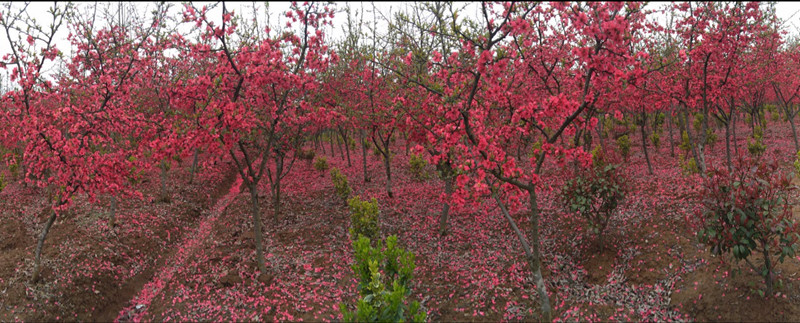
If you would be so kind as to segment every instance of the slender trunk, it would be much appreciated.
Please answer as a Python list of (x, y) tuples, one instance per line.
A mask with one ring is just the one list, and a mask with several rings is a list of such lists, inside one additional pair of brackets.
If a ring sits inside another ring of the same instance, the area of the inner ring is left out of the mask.
[(342, 156), (343, 161), (344, 160), (346, 156), (344, 154), (344, 150), (342, 146), (342, 143), (343, 141), (339, 135), (337, 135), (339, 134), (335, 135), (338, 148), (339, 148), (339, 151)]
[(109, 214), (109, 227), (114, 230), (116, 223), (116, 215), (117, 201), (117, 197), (112, 195), (111, 198)]
[(800, 151), (800, 146), (798, 143), (798, 139), (794, 118), (788, 118), (789, 121), (791, 126), (793, 137), (795, 149), (795, 151)]
[(727, 121), (725, 125), (725, 131), (726, 151), (727, 167), (729, 171), (732, 170), (732, 160), (731, 153), (730, 132), (730, 120)]
[(318, 137), (320, 137), (318, 134), (317, 139), (317, 140), (321, 149), (324, 155), (328, 153), (326, 152), (324, 142)]
[(362, 154), (362, 158), (363, 174), (364, 182), (370, 182), (371, 180), (368, 173), (367, 166), (367, 142), (364, 136), (363, 130), (362, 129), (359, 133), (361, 145)]
[(768, 249), (766, 244), (762, 244), (763, 248), (762, 247), (762, 252), (764, 260), (764, 263), (767, 274), (765, 278), (766, 290), (766, 296), (772, 296), (774, 285), (773, 287), (772, 266)]
[(386, 189), (388, 196), (388, 197), (392, 198), (393, 196), (392, 186), (391, 169), (390, 153), (388, 150), (388, 146), (387, 149), (387, 153), (385, 154), (383, 159), (385, 168), (387, 181), (386, 182)]
[(529, 265), (531, 268), (540, 298), (541, 304), (543, 319), (548, 322), (552, 320), (552, 311), (548, 294), (541, 270), (541, 257), (539, 235), (539, 212), (537, 198), (535, 190), (529, 190), (530, 204), (530, 221), (531, 225), (529, 235), (529, 237), (532, 241), (532, 257), (529, 257)]
[(647, 147), (647, 136), (645, 128), (646, 122), (646, 115), (643, 111), (643, 113), (641, 113), (642, 122), (640, 128), (641, 132), (642, 146), (643, 152), (645, 156), (646, 161), (648, 168), (648, 173), (649, 175), (653, 175), (653, 171)]
[[(450, 207), (449, 203), (444, 203), (441, 213), (439, 221), (439, 233), (443, 236), (447, 234), (447, 225)], [(445, 193), (449, 199), (453, 192), (453, 184), (454, 180), (448, 169), (443, 172), (445, 174), (444, 178), (445, 184)], [(442, 166), (445, 167), (450, 167), (448, 166)]]
[(189, 184), (192, 184), (195, 174), (197, 167), (198, 161), (199, 149), (195, 147), (194, 151), (192, 164), (191, 168)]
[(689, 145), (694, 158), (696, 163), (699, 167), (703, 177), (705, 175), (705, 170), (702, 165), (699, 159), (698, 146), (692, 134), (691, 127), (688, 116), (688, 112), (684, 111), (683, 116), (684, 120), (683, 121), (686, 133), (689, 140)]
[(673, 138), (673, 126), (672, 113), (668, 111), (667, 116), (667, 120), (669, 135), (669, 139), (668, 139), (670, 146), (670, 156), (674, 158), (675, 156), (675, 152)]
[(262, 239), (262, 224), (258, 202), (257, 187), (256, 183), (251, 183), (248, 185), (251, 195), (251, 211), (254, 223), (254, 231), (256, 255), (257, 265), (261, 274), (266, 273), (266, 269), (265, 260), (263, 252)]
[(274, 214), (274, 220), (277, 221), (279, 220), (281, 212), (281, 180), (284, 164), (283, 166), (284, 159), (283, 155), (279, 153), (275, 154), (276, 169), (272, 185), (273, 196)]
[(347, 133), (343, 131), (341, 131), (341, 134), (343, 138), (346, 155), (348, 166), (349, 167), (351, 167), (352, 166), (350, 154), (350, 146), (348, 138)]
[(738, 150), (738, 144), (737, 140), (736, 131), (737, 114), (736, 112), (732, 110), (731, 122), (732, 126), (732, 132), (733, 146), (734, 152), (737, 156), (739, 155)]
[(41, 270), (41, 255), (43, 247), (44, 242), (48, 234), (51, 227), (56, 219), (57, 215), (56, 211), (53, 208), (52, 212), (43, 229), (38, 240), (35, 252), (35, 260), (33, 274), (31, 280), (32, 283), (37, 283), (41, 277), (40, 278)]
[(332, 134), (329, 136), (330, 148), (331, 152), (331, 156), (335, 158), (336, 156), (336, 154), (334, 146), (334, 137)]

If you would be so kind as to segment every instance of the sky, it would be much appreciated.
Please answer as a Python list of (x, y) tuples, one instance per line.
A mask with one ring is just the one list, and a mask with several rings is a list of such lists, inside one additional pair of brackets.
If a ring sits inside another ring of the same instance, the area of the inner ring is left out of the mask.
[[(785, 27), (788, 32), (796, 35), (800, 34), (800, 2), (778, 2), (776, 5), (778, 17), (785, 21)], [(53, 2), (35, 2), (28, 5), (26, 13), (43, 25), (47, 27), (51, 22), (47, 13)], [(286, 22), (281, 13), (289, 9), (289, 2), (268, 2), (269, 6), (271, 24), (283, 26)], [(408, 2), (379, 2), (374, 5), (378, 12), (386, 17), (390, 17), (393, 11), (397, 11), (411, 4)], [(336, 15), (333, 21), (333, 26), (327, 31), (333, 41), (343, 37), (343, 27), (346, 21), (346, 15), (343, 11)], [(226, 8), (252, 16), (252, 5), (256, 3), (262, 6), (264, 2), (226, 2)], [(56, 34), (55, 45), (64, 52), (66, 56), (70, 56), (70, 46), (67, 36), (69, 32), (65, 27)], [(367, 2), (349, 2), (350, 6), (357, 11), (363, 10), (365, 14), (365, 21), (371, 20), (373, 3)], [(11, 51), (4, 31), (0, 29), (0, 57)], [(148, 12), (154, 8), (153, 4), (136, 2), (137, 11)], [(175, 17), (179, 17), (182, 7), (181, 3), (174, 3), (172, 11)], [(262, 24), (267, 20), (262, 9), (257, 16)], [(649, 5), (655, 8), (662, 6), (669, 2), (653, 2)], [(92, 3), (78, 2), (77, 6), (85, 8), (90, 7)], [(336, 8), (342, 10), (348, 5), (343, 2), (338, 2)], [(12, 8), (20, 8), (24, 4), (17, 2), (11, 3)], [(201, 7), (205, 4), (209, 4), (213, 2), (196, 2), (196, 7)], [(213, 11), (208, 17), (220, 17), (219, 13)], [(0, 6), (4, 7), (9, 4), (0, 2)], [(473, 10), (467, 10), (466, 14)]]

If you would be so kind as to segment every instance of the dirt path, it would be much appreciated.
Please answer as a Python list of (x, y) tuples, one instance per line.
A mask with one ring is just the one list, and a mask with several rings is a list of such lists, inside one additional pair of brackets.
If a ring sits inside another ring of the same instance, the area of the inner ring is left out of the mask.
[(146, 313), (154, 296), (158, 295), (179, 269), (184, 267), (184, 262), (202, 246), (204, 240), (211, 233), (213, 225), (226, 208), (239, 193), (242, 180), (237, 176), (225, 195), (218, 200), (212, 209), (207, 211), (205, 215), (194, 229), (186, 232), (181, 242), (174, 245), (174, 250), (160, 258), (155, 265), (134, 276), (122, 289), (119, 296), (106, 307), (95, 319), (99, 321), (132, 321), (139, 322)]

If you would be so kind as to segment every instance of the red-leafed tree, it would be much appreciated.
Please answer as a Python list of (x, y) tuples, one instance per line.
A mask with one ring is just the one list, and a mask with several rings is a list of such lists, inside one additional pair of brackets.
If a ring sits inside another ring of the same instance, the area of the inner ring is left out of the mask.
[(293, 4), (286, 16), (291, 20), (283, 33), (276, 34), (267, 29), (263, 39), (235, 42), (231, 36), (237, 28), (233, 15), (222, 3), (221, 22), (217, 24), (207, 16), (209, 9), (187, 6), (184, 15), (187, 21), (191, 21), (204, 30), (199, 41), (191, 45), (181, 54), (184, 58), (211, 62), (195, 73), (199, 76), (180, 85), (184, 95), (175, 97), (173, 104), (189, 109), (199, 105), (199, 127), (204, 130), (204, 142), (214, 146), (215, 150), (231, 158), (251, 195), (251, 203), (258, 268), (262, 274), (266, 273), (262, 242), (262, 226), (258, 186), (265, 177), (269, 183), (273, 199), (274, 217), (277, 221), (280, 212), (281, 180), (289, 173), (294, 161), (294, 152), (302, 142), (303, 134), (319, 124), (326, 124), (330, 115), (325, 108), (318, 108), (311, 95), (319, 88), (319, 77), (336, 57), (327, 47), (322, 29), (334, 15), (329, 7), (314, 3), (301, 5)]
[[(92, 202), (99, 193), (117, 194), (121, 191), (130, 191), (126, 184), (134, 167), (143, 169), (148, 165), (141, 157), (151, 140), (151, 126), (139, 109), (133, 109), (133, 92), (147, 74), (152, 72), (149, 53), (161, 50), (151, 37), (159, 25), (151, 22), (125, 29), (116, 25), (95, 29), (92, 20), (77, 19), (73, 21), (71, 39), (76, 55), (66, 62), (65, 72), (47, 76), (43, 72), (44, 64), (57, 58), (60, 52), (53, 45), (55, 34), (67, 20), (71, 5), (56, 5), (49, 10), (54, 22), (48, 30), (41, 27), (25, 13), (25, 7), (18, 10), (9, 5), (4, 8), (0, 22), (11, 45), (11, 53), (4, 57), (5, 66), (11, 68), (11, 77), (19, 86), (4, 96), (3, 120), (8, 123), (6, 138), (16, 135), (25, 152), (22, 159), (26, 180), (52, 191), (52, 212), (46, 222), (37, 243), (32, 281), (39, 280), (42, 248), (50, 228), (61, 211), (69, 207), (75, 194), (86, 193)], [(156, 10), (152, 21), (160, 20), (166, 11)], [(23, 30), (29, 35), (24, 41), (13, 37)]]

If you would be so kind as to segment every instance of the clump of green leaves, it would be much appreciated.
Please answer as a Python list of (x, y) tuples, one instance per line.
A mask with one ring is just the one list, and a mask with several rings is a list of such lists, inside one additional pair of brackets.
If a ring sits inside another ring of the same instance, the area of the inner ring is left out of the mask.
[(599, 248), (602, 252), (604, 246), (603, 235), (611, 219), (620, 203), (625, 199), (626, 189), (624, 176), (615, 165), (596, 166), (580, 172), (573, 178), (567, 181), (561, 192), (561, 198), (567, 210), (577, 213), (586, 220), (589, 231), (596, 235)]
[(630, 154), (631, 144), (631, 142), (628, 136), (629, 135), (624, 135), (620, 137), (619, 137), (616, 142), (620, 153), (626, 161), (627, 160)]
[(796, 155), (796, 158), (793, 164), (795, 169), (795, 175), (800, 176), (800, 151), (798, 151)]
[(656, 149), (660, 148), (660, 137), (659, 133), (655, 132), (650, 136), (650, 140), (652, 144)]
[(343, 200), (347, 200), (352, 192), (352, 190), (349, 184), (347, 177), (343, 174), (341, 172), (338, 168), (332, 168), (330, 171), (332, 181), (334, 186), (334, 190), (337, 195)]
[(763, 142), (763, 128), (756, 126), (753, 132), (752, 141), (748, 137), (747, 148), (749, 153), (753, 156), (757, 157), (763, 155), (766, 150), (766, 146)]
[[(781, 172), (777, 162), (765, 163), (755, 158), (747, 159), (739, 158), (730, 172), (724, 167), (712, 170), (709, 177), (703, 182), (702, 201), (704, 207), (698, 218), (699, 225), (698, 236), (700, 241), (708, 245), (713, 253), (718, 254), (731, 253), (735, 259), (745, 261), (752, 269), (763, 277), (766, 285), (766, 294), (771, 295), (773, 288), (775, 263), (795, 256), (799, 246), (800, 236), (797, 223), (792, 216), (788, 193), (792, 188), (789, 177)], [(755, 253), (761, 253), (759, 262), (751, 257)]]
[(415, 180), (420, 181), (427, 179), (428, 175), (424, 168), (427, 166), (427, 161), (419, 155), (412, 153), (409, 159), (409, 169), (412, 175)]
[(355, 261), (352, 268), (359, 281), (358, 287), (360, 298), (356, 304), (355, 310), (350, 311), (345, 304), (340, 304), (340, 309), (344, 322), (404, 322), (408, 320), (412, 322), (425, 322), (428, 313), (421, 311), (419, 301), (408, 302), (407, 297), (411, 294), (410, 285), (415, 267), (415, 255), (397, 246), (398, 237), (393, 235), (386, 239), (385, 247), (378, 241), (378, 247), (373, 247), (369, 238), (362, 236), (353, 242), (355, 253)]
[(322, 156), (318, 156), (314, 161), (313, 166), (315, 170), (322, 172), (324, 172), (329, 169), (329, 166), (326, 157)]
[(379, 236), (379, 223), (378, 221), (379, 213), (377, 201), (374, 197), (369, 201), (361, 200), (360, 196), (356, 196), (348, 200), (348, 204), (351, 215), (351, 224), (350, 231), (351, 239), (355, 241), (362, 236), (375, 241)]

